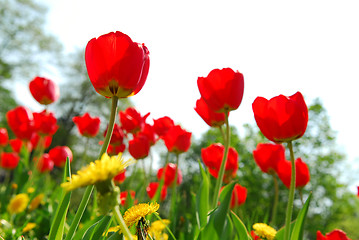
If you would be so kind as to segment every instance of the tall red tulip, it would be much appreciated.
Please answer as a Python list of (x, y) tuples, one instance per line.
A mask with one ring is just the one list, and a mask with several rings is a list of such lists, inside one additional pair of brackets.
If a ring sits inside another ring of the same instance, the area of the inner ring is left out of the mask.
[(308, 117), (308, 109), (301, 93), (298, 92), (293, 95), (288, 97), (280, 95), (268, 100), (262, 97), (257, 97), (252, 105), (255, 119), (259, 128), (265, 137), (274, 142), (280, 143), (294, 140), (303, 136), (307, 127)]
[(192, 133), (187, 131), (183, 129), (179, 125), (175, 125), (167, 131), (166, 135), (163, 138), (164, 141), (167, 148), (169, 152), (173, 152), (177, 154), (184, 153), (182, 152), (187, 152), (190, 147), (191, 143), (191, 137)]
[(8, 132), (6, 128), (0, 128), (0, 147), (5, 147), (8, 143), (9, 139)]
[(123, 169), (125, 170), (121, 172), (116, 175), (113, 179), (115, 183), (120, 184), (124, 182), (126, 178), (126, 169)]
[[(230, 208), (232, 209), (241, 205), (245, 203), (247, 196), (247, 189), (239, 184), (235, 184), (234, 188), (232, 193), (231, 200)], [(224, 187), (224, 185), (221, 189), (221, 192)]]
[(196, 101), (196, 105), (195, 110), (202, 119), (211, 127), (218, 127), (222, 126), (225, 122), (225, 114), (223, 113), (214, 112), (211, 108), (209, 108), (207, 104), (203, 99), (204, 98), (201, 98)]
[(59, 127), (57, 124), (57, 120), (53, 113), (46, 110), (43, 111), (39, 113), (35, 112), (33, 113), (34, 121), (34, 128), (37, 133), (41, 136), (54, 135), (56, 131), (57, 131)]
[(89, 137), (94, 137), (98, 134), (100, 127), (100, 118), (98, 117), (91, 117), (89, 113), (87, 112), (80, 116), (76, 116), (72, 119), (75, 124), (76, 125), (79, 132), (82, 136)]
[(225, 68), (223, 69), (215, 69), (210, 72), (207, 77), (198, 77), (197, 83), (201, 96), (207, 104), (213, 111), (218, 112), (228, 112), (237, 109), (241, 103), (243, 97), (244, 87), (244, 79), (242, 73), (234, 71), (230, 68)]
[(9, 143), (13, 151), (13, 152), (20, 153), (23, 143), (21, 139), (12, 139), (8, 141), (10, 142)]
[[(157, 182), (152, 182), (147, 186), (146, 191), (150, 199), (154, 198), (155, 195), (159, 186), (159, 183)], [(167, 195), (167, 187), (164, 185), (163, 184), (160, 195), (160, 199), (161, 201), (165, 200), (165, 199)]]
[(317, 231), (317, 240), (351, 240), (346, 234), (344, 231), (337, 229), (336, 229), (331, 232), (326, 234), (325, 236), (319, 231)]
[[(201, 149), (201, 156), (204, 163), (208, 168), (211, 175), (215, 177), (216, 178), (218, 178), (218, 175), (223, 158), (224, 152), (224, 146), (219, 143), (215, 143), (217, 144), (212, 144), (206, 148)], [(230, 147), (228, 152), (228, 156), (225, 168), (225, 169), (224, 179), (226, 183), (227, 181), (235, 176), (238, 169), (238, 154), (234, 148)]]
[(85, 57), (86, 65), (89, 77), (96, 91), (103, 96), (110, 98), (114, 96), (122, 98), (137, 94), (143, 86), (146, 80), (148, 73), (150, 60), (149, 59), (149, 52), (145, 45), (133, 42), (130, 37), (123, 33), (118, 31), (108, 33), (96, 38), (91, 39), (86, 46)]
[(260, 168), (263, 172), (272, 174), (276, 172), (278, 162), (281, 161), (285, 160), (285, 150), (284, 146), (280, 144), (264, 143), (259, 143), (256, 148), (253, 152), (253, 156), (256, 163)]
[(167, 133), (168, 130), (174, 126), (174, 122), (170, 117), (166, 116), (156, 119), (153, 120), (154, 123), (153, 124), (154, 130), (158, 136), (162, 137), (163, 136)]
[(20, 158), (18, 154), (16, 153), (14, 153), (2, 152), (0, 156), (0, 163), (1, 167), (7, 169), (11, 170), (16, 168), (19, 162)]
[(13, 131), (17, 138), (24, 140), (30, 140), (32, 136), (34, 133), (34, 119), (33, 114), (29, 108), (23, 106), (19, 106), (7, 112), (6, 116), (8, 124), (12, 131)]
[(155, 144), (157, 139), (156, 140), (156, 136), (153, 126), (152, 126), (149, 124), (145, 123), (145, 124), (141, 132), (137, 133), (137, 135), (141, 135), (146, 136), (149, 141), (151, 146)]
[(177, 165), (172, 163), (168, 163), (164, 168), (160, 168), (157, 173), (157, 177), (159, 181), (160, 180), (164, 177), (164, 185), (168, 187), (169, 186), (171, 186), (174, 182), (175, 178), (176, 170), (177, 170), (177, 183), (176, 184), (178, 185), (182, 183), (182, 173), (180, 169), (178, 167), (178, 171), (177, 169)]
[(53, 167), (54, 167), (54, 163), (49, 154), (48, 153), (44, 153), (40, 158), (34, 158), (34, 160), (36, 163), (37, 169), (42, 173), (50, 171), (52, 171)]
[[(295, 186), (297, 188), (301, 188), (303, 187), (309, 182), (310, 178), (310, 173), (307, 164), (303, 162), (301, 158), (297, 158), (295, 161), (296, 174), (295, 177), (296, 177)], [(291, 178), (291, 174), (292, 170), (291, 169), (291, 162), (287, 160), (284, 160), (277, 163), (277, 172), (278, 176), (286, 187), (289, 188), (290, 186)]]
[(39, 102), (41, 104), (46, 105), (50, 104), (54, 102), (58, 99), (60, 94), (59, 88), (52, 80), (45, 78), (36, 76), (29, 84), (29, 88), (31, 93), (35, 100)]
[[(114, 146), (118, 146), (123, 144), (123, 142), (125, 135), (121, 127), (115, 123), (114, 126), (112, 135), (110, 140), (110, 144)], [(107, 132), (107, 128), (104, 132), (103, 136), (106, 136)]]
[(55, 166), (59, 167), (63, 167), (65, 165), (67, 157), (68, 157), (70, 162), (72, 162), (73, 156), (72, 152), (70, 148), (66, 146), (56, 146), (49, 151), (49, 155), (52, 160), (53, 161)]
[(136, 133), (140, 131), (144, 128), (146, 119), (149, 115), (151, 113), (147, 113), (143, 118), (140, 113), (134, 108), (133, 107), (129, 107), (124, 111), (120, 111), (119, 114), (119, 118), (121, 123), (122, 129), (126, 131), (128, 133)]
[(129, 143), (129, 151), (132, 157), (138, 160), (141, 159), (142, 159), (148, 156), (150, 148), (150, 143), (147, 137), (143, 136), (137, 136), (130, 140)]

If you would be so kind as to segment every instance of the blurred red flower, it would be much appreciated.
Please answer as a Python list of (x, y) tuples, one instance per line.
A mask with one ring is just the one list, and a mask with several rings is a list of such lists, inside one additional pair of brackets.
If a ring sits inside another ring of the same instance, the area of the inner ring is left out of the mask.
[(126, 178), (126, 169), (123, 169), (125, 170), (121, 172), (116, 175), (113, 179), (116, 184), (120, 184), (124, 182)]
[(262, 97), (257, 97), (253, 103), (252, 107), (257, 125), (265, 137), (274, 142), (280, 143), (294, 140), (303, 136), (307, 127), (308, 117), (308, 109), (301, 93), (298, 92), (289, 97), (282, 95), (277, 96), (269, 100)]
[[(129, 197), (128, 192), (129, 191), (124, 191), (120, 193), (120, 203), (122, 206), (126, 205), (128, 197)], [(130, 195), (133, 200), (135, 197), (135, 193), (136, 195), (135, 191), (131, 190), (130, 191)]]
[(124, 151), (126, 147), (126, 145), (124, 144), (119, 145), (115, 145), (109, 144), (107, 151), (108, 155), (111, 156), (118, 155), (120, 153), (124, 152)]
[(36, 157), (34, 159), (37, 165), (36, 165), (38, 170), (42, 173), (50, 171), (52, 171), (53, 167), (54, 167), (54, 163), (49, 154), (48, 153), (44, 153), (40, 158)]
[[(169, 163), (163, 168), (160, 168), (157, 173), (157, 177), (159, 181), (164, 177), (164, 185), (168, 187), (172, 185), (174, 183), (177, 166), (175, 165), (177, 164)], [(182, 182), (182, 173), (180, 169), (178, 167), (177, 176), (177, 185), (181, 184)]]
[(43, 111), (39, 113), (35, 112), (33, 113), (34, 121), (34, 128), (37, 133), (41, 136), (52, 135), (54, 135), (56, 131), (57, 131), (59, 127), (57, 124), (57, 120), (53, 113), (46, 110)]
[[(245, 203), (247, 196), (247, 189), (239, 184), (235, 184), (234, 188), (232, 193), (231, 200), (230, 208), (232, 209), (241, 205)], [(220, 191), (221, 192), (224, 187), (225, 186), (223, 186)]]
[(98, 134), (100, 127), (100, 118), (98, 117), (91, 117), (89, 113), (87, 112), (80, 116), (76, 116), (72, 118), (73, 121), (77, 127), (79, 132), (82, 136), (89, 137), (94, 137)]
[[(155, 195), (159, 186), (159, 183), (157, 182), (152, 182), (147, 186), (146, 191), (150, 199), (154, 198)], [(165, 200), (165, 199), (167, 195), (167, 188), (164, 184), (161, 190), (160, 199), (161, 201)]]
[(225, 114), (223, 113), (214, 112), (207, 104), (203, 99), (204, 98), (201, 98), (196, 101), (196, 105), (195, 110), (202, 119), (211, 127), (218, 127), (222, 126), (225, 122)]
[(50, 148), (49, 155), (50, 157), (54, 163), (54, 165), (58, 167), (62, 167), (65, 165), (67, 157), (68, 157), (70, 162), (72, 162), (73, 156), (72, 152), (70, 148), (66, 146), (57, 146), (51, 149)]
[(150, 148), (150, 143), (147, 137), (143, 136), (136, 136), (131, 140), (129, 141), (129, 145), (128, 149), (132, 157), (138, 160), (141, 159), (142, 159), (148, 156)]
[(191, 137), (192, 133), (187, 131), (183, 129), (179, 125), (175, 125), (167, 131), (166, 135), (163, 138), (164, 141), (167, 148), (169, 152), (173, 152), (177, 154), (184, 153), (182, 152), (187, 152), (190, 147), (191, 143)]
[[(213, 177), (218, 178), (218, 175), (223, 158), (224, 152), (224, 147), (223, 145), (219, 143), (214, 143), (216, 144), (212, 144), (206, 148), (202, 148), (201, 151), (201, 156), (204, 163), (208, 168), (210, 173)], [(227, 162), (226, 162), (224, 178), (224, 182), (228, 182), (231, 178), (235, 177), (238, 169), (238, 154), (234, 148), (230, 147), (228, 153)]]
[(28, 151), (32, 151), (33, 149), (37, 149), (41, 148), (46, 149), (49, 147), (50, 147), (52, 141), (52, 137), (51, 135), (47, 136), (41, 136), (36, 133), (34, 134), (33, 134), (30, 140), (31, 144), (31, 147), (28, 146)]
[(147, 137), (147, 138), (149, 141), (151, 146), (155, 144), (157, 140), (156, 137), (155, 130), (154, 132), (153, 126), (152, 126), (149, 124), (145, 123), (145, 124), (141, 132), (137, 133), (137, 136), (142, 136), (140, 135)]
[(19, 153), (21, 150), (22, 144), (22, 140), (20, 139), (13, 139), (9, 140), (9, 143), (11, 147), (14, 152)]
[(2, 168), (10, 170), (15, 169), (18, 165), (20, 158), (18, 154), (13, 152), (12, 153), (6, 152), (2, 152), (0, 161), (1, 165)]
[(250, 233), (253, 240), (261, 240), (261, 238), (255, 234), (256, 233), (252, 230), (251, 229), (251, 233)]
[(167, 132), (168, 130), (174, 126), (174, 122), (170, 117), (166, 116), (156, 119), (153, 120), (153, 127), (156, 134), (160, 137), (164, 136)]
[(18, 138), (24, 140), (30, 140), (32, 136), (34, 133), (34, 119), (33, 114), (29, 108), (23, 106), (19, 106), (9, 111), (8, 111), (6, 115), (7, 121), (9, 126), (16, 136)]
[(264, 143), (259, 143), (256, 148), (253, 152), (253, 156), (256, 163), (264, 173), (274, 174), (277, 168), (277, 162), (285, 160), (285, 150), (284, 146), (280, 144)]
[(114, 96), (122, 98), (137, 94), (143, 86), (146, 80), (148, 73), (150, 60), (149, 57), (149, 52), (145, 45), (133, 42), (129, 36), (118, 31), (108, 33), (96, 38), (91, 39), (86, 46), (85, 55), (85, 61), (89, 77), (96, 91), (103, 96), (110, 98)]
[(337, 229), (336, 229), (331, 232), (326, 234), (325, 236), (319, 231), (317, 231), (317, 240), (350, 240), (352, 239), (348, 238), (345, 232), (341, 230)]
[(119, 113), (119, 117), (121, 124), (122, 129), (126, 131), (128, 133), (136, 133), (140, 131), (144, 128), (146, 119), (150, 114), (151, 113), (147, 113), (143, 118), (140, 113), (134, 108), (133, 107), (129, 107), (124, 111), (120, 111)]
[(31, 82), (30, 80), (29, 87), (30, 91), (35, 100), (39, 102), (40, 104), (47, 105), (52, 103), (56, 101), (59, 97), (60, 93), (59, 88), (52, 80), (36, 76)]
[(5, 147), (8, 143), (9, 139), (8, 132), (6, 128), (0, 128), (0, 147)]
[(238, 108), (241, 103), (243, 97), (244, 87), (244, 79), (242, 73), (233, 71), (231, 68), (226, 68), (222, 69), (215, 69), (210, 72), (207, 77), (198, 77), (197, 83), (201, 96), (207, 104), (213, 111), (218, 112), (222, 112), (234, 110)]
[[(114, 146), (118, 146), (123, 144), (123, 142), (125, 135), (121, 127), (115, 123), (114, 126), (112, 135), (110, 140), (110, 144)], [(107, 133), (107, 128), (104, 132), (103, 136), (105, 137)]]
[[(307, 164), (303, 162), (301, 158), (297, 158), (295, 161), (296, 173), (296, 182), (295, 187), (297, 188), (301, 188), (305, 186), (308, 183), (310, 179), (310, 173)], [(278, 162), (277, 167), (277, 172), (278, 176), (286, 187), (288, 188), (290, 187), (291, 177), (291, 161), (285, 160)]]

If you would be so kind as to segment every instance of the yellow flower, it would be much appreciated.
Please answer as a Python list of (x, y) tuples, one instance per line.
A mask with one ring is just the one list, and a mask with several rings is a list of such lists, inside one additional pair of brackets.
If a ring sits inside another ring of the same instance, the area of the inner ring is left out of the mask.
[(12, 183), (11, 188), (13, 189), (17, 189), (18, 187), (19, 186), (15, 183)]
[(277, 232), (274, 228), (271, 227), (264, 223), (257, 223), (253, 225), (253, 227), (255, 234), (262, 238), (264, 238), (268, 240), (273, 240)]
[(106, 153), (102, 155), (101, 159), (91, 163), (86, 167), (80, 170), (69, 179), (69, 182), (62, 183), (61, 185), (66, 191), (70, 191), (77, 188), (95, 184), (95, 183), (105, 181), (111, 179), (119, 173), (123, 171), (129, 165), (135, 161), (131, 159), (131, 160), (124, 161), (121, 154), (115, 156), (109, 157)]
[(17, 195), (11, 199), (9, 204), (7, 208), (7, 210), (10, 212), (8, 213), (14, 214), (23, 212), (26, 208), (28, 204), (29, 200), (29, 198), (27, 194), (22, 193)]
[(170, 222), (170, 220), (166, 219), (161, 220), (163, 221), (159, 220), (152, 222), (149, 231), (150, 235), (155, 239), (162, 240), (166, 240), (168, 239), (168, 235), (165, 233), (162, 232), (166, 229), (167, 224), (168, 226)]
[(34, 192), (35, 192), (35, 188), (31, 187), (30, 186), (27, 190), (28, 193), (30, 194)]
[(24, 233), (29, 231), (36, 227), (36, 223), (32, 223), (31, 222), (27, 223), (27, 225), (23, 228), (22, 232)]
[(42, 193), (38, 195), (30, 202), (29, 209), (31, 211), (35, 210), (42, 202), (43, 199), (45, 195)]
[(142, 217), (145, 218), (146, 216), (151, 214), (155, 212), (159, 209), (159, 203), (158, 205), (155, 201), (154, 203), (146, 204), (147, 203), (138, 204), (128, 209), (124, 214), (123, 218), (127, 226), (130, 227), (138, 222)]

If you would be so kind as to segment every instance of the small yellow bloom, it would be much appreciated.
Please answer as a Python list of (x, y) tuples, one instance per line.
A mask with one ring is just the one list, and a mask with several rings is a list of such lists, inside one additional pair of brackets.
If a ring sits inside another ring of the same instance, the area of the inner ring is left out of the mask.
[(36, 227), (36, 223), (32, 223), (31, 222), (27, 223), (27, 225), (23, 228), (22, 232), (24, 233), (29, 231)]
[(14, 214), (23, 212), (26, 208), (28, 204), (29, 200), (29, 198), (27, 194), (22, 193), (17, 195), (11, 199), (9, 204), (7, 208), (7, 210), (10, 212), (8, 213)]
[(271, 227), (264, 223), (257, 223), (253, 225), (253, 227), (255, 234), (262, 238), (264, 238), (268, 240), (273, 240), (277, 232), (274, 228)]
[(131, 159), (130, 160), (124, 161), (121, 154), (117, 156), (113, 156), (109, 157), (106, 153), (102, 155), (101, 159), (91, 163), (84, 168), (80, 170), (69, 179), (69, 182), (62, 183), (61, 185), (66, 191), (70, 191), (80, 187), (82, 187), (95, 184), (95, 183), (105, 181), (111, 179), (119, 173), (123, 171), (129, 165), (135, 161)]
[(168, 239), (168, 235), (167, 234), (163, 232), (166, 228), (166, 226), (170, 224), (170, 220), (166, 219), (161, 220), (163, 221), (159, 220), (152, 222), (149, 231), (150, 235), (155, 239), (162, 240), (166, 240)]
[(35, 192), (35, 188), (31, 187), (30, 186), (27, 190), (28, 193), (30, 194), (34, 192)]
[(128, 209), (124, 214), (123, 218), (127, 226), (130, 227), (138, 222), (142, 217), (145, 218), (146, 216), (151, 214), (155, 212), (159, 209), (159, 203), (158, 205), (155, 201), (154, 203), (147, 204), (147, 203), (138, 204)]
[(31, 211), (35, 210), (42, 202), (43, 199), (45, 195), (42, 193), (38, 195), (30, 202), (29, 209)]
[(19, 186), (15, 183), (12, 183), (11, 188), (13, 189), (17, 189), (18, 187)]

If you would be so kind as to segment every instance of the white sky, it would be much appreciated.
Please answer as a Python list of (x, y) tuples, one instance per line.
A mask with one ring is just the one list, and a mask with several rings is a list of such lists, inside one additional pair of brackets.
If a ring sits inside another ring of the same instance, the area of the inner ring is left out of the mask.
[(151, 63), (148, 79), (142, 91), (131, 98), (141, 113), (151, 112), (150, 117), (156, 118), (168, 115), (197, 137), (209, 128), (193, 109), (199, 94), (196, 81), (199, 76), (206, 76), (214, 68), (230, 67), (243, 73), (245, 81), (245, 91), (243, 101), (238, 110), (231, 112), (230, 124), (239, 128), (245, 123), (255, 124), (251, 107), (252, 103), (257, 96), (270, 98), (280, 94), (291, 95), (300, 90), (309, 105), (315, 97), (321, 98), (328, 112), (332, 126), (338, 133), (338, 143), (347, 154), (350, 161), (355, 164), (354, 169), (359, 169), (359, 152), (357, 136), (359, 132), (359, 111), (357, 105), (359, 71), (359, 1), (276, 1), (189, 1), (185, 0), (177, 1), (165, 0), (161, 1), (79, 0), (42, 0), (51, 8), (48, 17), (49, 29), (63, 42), (68, 52), (78, 48), (84, 48), (90, 39), (112, 31), (121, 31), (129, 35), (133, 41), (144, 43), (150, 51)]

